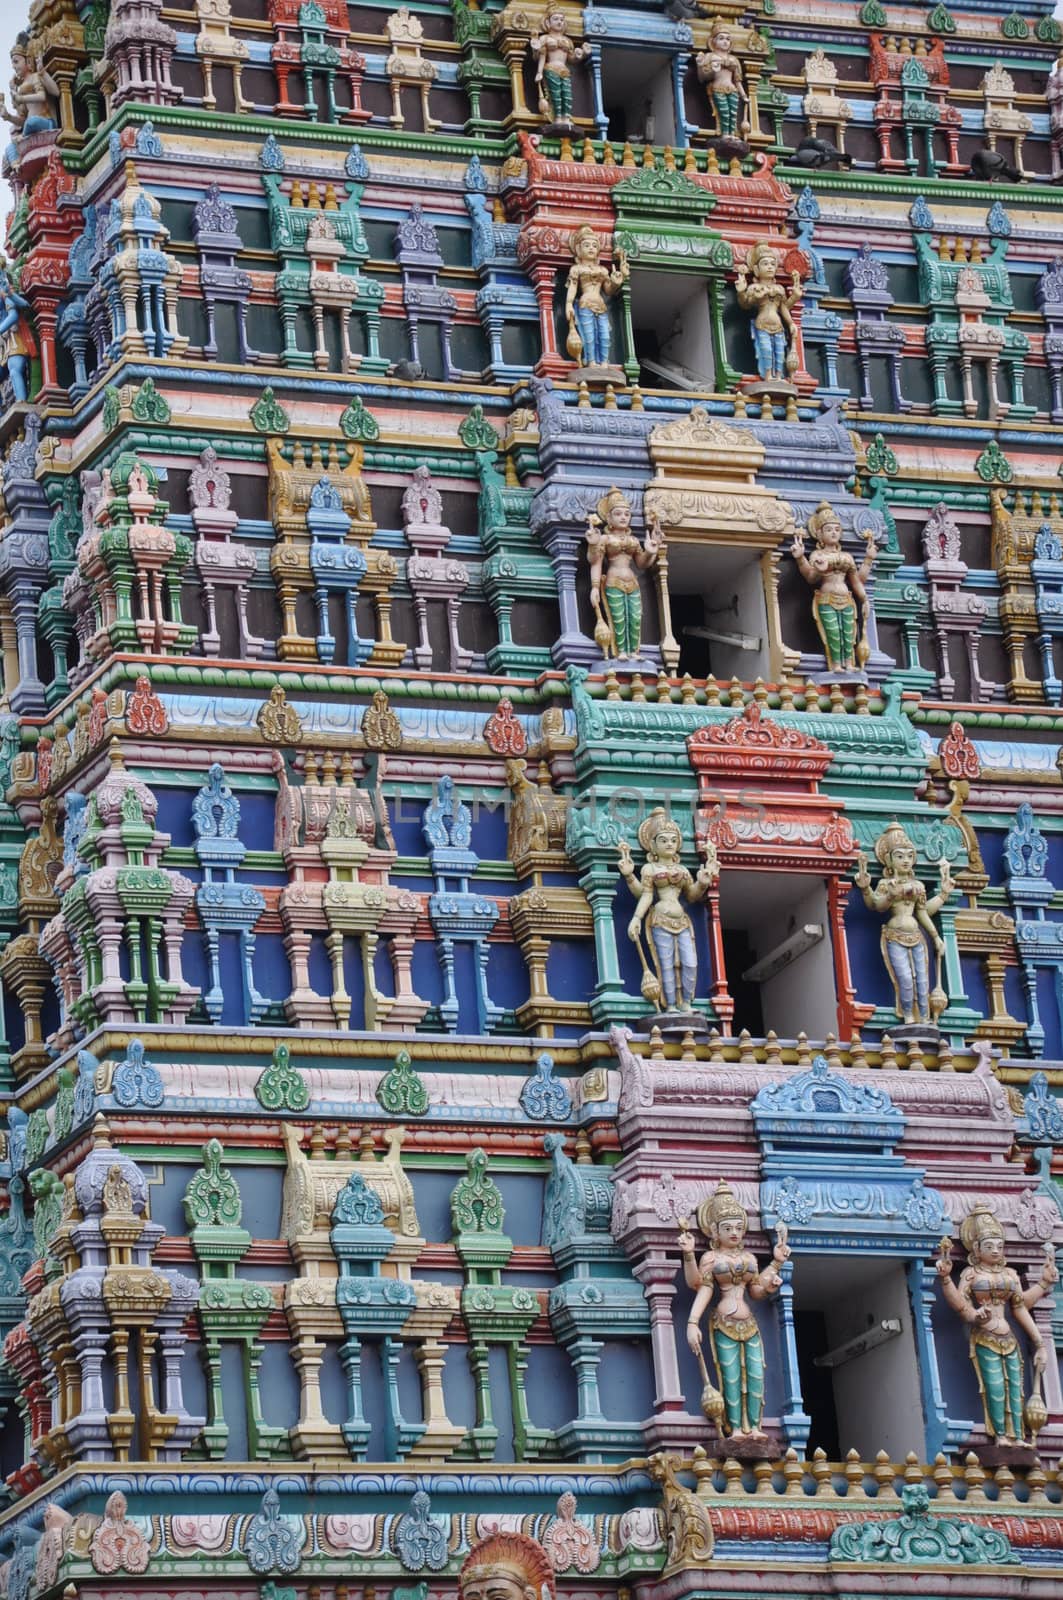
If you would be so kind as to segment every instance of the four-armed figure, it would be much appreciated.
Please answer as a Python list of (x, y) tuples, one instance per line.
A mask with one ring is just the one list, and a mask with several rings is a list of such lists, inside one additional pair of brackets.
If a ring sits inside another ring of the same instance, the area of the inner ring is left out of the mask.
[(569, 329), (567, 344), (569, 356), (587, 367), (607, 367), (612, 339), (606, 298), (619, 291), (629, 276), (629, 267), (624, 252), (618, 252), (615, 265), (611, 268), (601, 265), (600, 258), (601, 242), (593, 228), (586, 224), (572, 234), (570, 244), (574, 260), (567, 277), (565, 313)]
[(596, 513), (589, 513), (586, 537), (591, 581), (590, 600), (596, 619), (594, 634), (596, 643), (604, 656), (625, 659), (637, 657), (641, 646), (642, 604), (638, 573), (656, 566), (665, 541), (658, 518), (652, 516), (648, 521), (645, 543), (641, 543), (631, 529), (632, 509), (625, 495), (615, 487), (598, 502)]
[(797, 366), (797, 356), (793, 346), (795, 326), (790, 313), (801, 297), (800, 277), (795, 271), (791, 276), (792, 286), (788, 292), (777, 280), (780, 256), (771, 246), (762, 241), (752, 248), (746, 261), (738, 264), (736, 280), (736, 294), (741, 307), (753, 313), (750, 326), (755, 349), (759, 377), (765, 382), (784, 381)]
[(716, 118), (716, 133), (722, 138), (734, 139), (749, 132), (748, 112), (743, 109), (748, 106), (748, 95), (743, 82), (742, 66), (739, 60), (732, 52), (732, 37), (726, 30), (720, 29), (713, 33), (708, 51), (701, 52), (695, 57), (699, 80), (704, 84)]
[(12, 102), (9, 108), (0, 92), (0, 117), (11, 125), (15, 137), (34, 134), (54, 129), (57, 123), (52, 115), (52, 100), (59, 100), (60, 90), (54, 79), (42, 66), (39, 51), (32, 54), (28, 33), (22, 32), (17, 38), (11, 54), (13, 74), (10, 85)]
[(29, 302), (15, 290), (8, 275), (7, 263), (0, 256), (0, 367), (6, 368), (15, 401), (21, 403), (28, 401), (30, 396), (30, 372), (31, 358), (36, 352), (36, 343), (28, 320)]
[[(840, 520), (828, 503), (823, 500), (808, 519), (807, 528), (796, 531), (791, 548), (801, 575), (814, 590), (813, 607), (815, 621), (825, 652), (828, 668), (832, 672), (862, 669), (871, 655), (867, 634), (870, 603), (865, 586), (876, 556), (874, 531), (866, 532), (866, 556), (858, 568), (853, 556), (842, 548), (842, 528)], [(805, 555), (805, 532), (815, 540), (816, 547), (809, 557)], [(858, 604), (863, 625), (858, 643)]]
[[(906, 1025), (935, 1025), (948, 1002), (941, 984), (941, 960), (946, 948), (932, 919), (954, 892), (948, 862), (943, 857), (939, 863), (939, 890), (929, 899), (924, 885), (915, 877), (916, 848), (902, 826), (894, 820), (875, 843), (875, 854), (884, 871), (876, 889), (872, 890), (866, 855), (858, 853), (858, 869), (854, 879), (868, 909), (889, 915), (881, 935), (881, 951), (895, 990), (896, 1013)], [(928, 937), (937, 953), (937, 979), (934, 991), (930, 991)]]
[[(762, 1440), (765, 1436), (760, 1426), (764, 1401), (764, 1353), (758, 1326), (746, 1296), (760, 1301), (775, 1295), (783, 1283), (778, 1269), (790, 1258), (785, 1225), (778, 1225), (772, 1261), (761, 1271), (753, 1254), (743, 1248), (749, 1219), (727, 1183), (721, 1179), (713, 1196), (699, 1207), (698, 1222), (712, 1248), (696, 1261), (694, 1235), (682, 1224), (678, 1242), (683, 1258), (685, 1282), (695, 1293), (687, 1324), (687, 1342), (700, 1364), (706, 1392), (701, 1403), (707, 1415), (722, 1412), (721, 1433)], [(709, 1342), (722, 1394), (722, 1407), (713, 1401), (703, 1354), (701, 1322), (719, 1290), (719, 1298), (708, 1319)]]
[(572, 127), (573, 97), (570, 63), (588, 58), (591, 50), (585, 45), (575, 45), (568, 35), (568, 24), (565, 14), (558, 9), (544, 13), (540, 31), (530, 38), (530, 47), (537, 61), (535, 79), (539, 94), (539, 112), (545, 117), (551, 116), (554, 127)]
[[(628, 927), (628, 936), (636, 946), (643, 968), (641, 992), (660, 1011), (689, 1011), (694, 998), (697, 968), (693, 926), (681, 903), (681, 896), (691, 903), (702, 900), (719, 876), (714, 847), (708, 843), (705, 860), (693, 877), (680, 859), (681, 835), (679, 827), (663, 808), (658, 807), (641, 823), (636, 836), (648, 859), (637, 875), (626, 840), (619, 846), (619, 869), (638, 904)], [(644, 920), (648, 930), (652, 970), (646, 956), (641, 938)]]
[[(952, 1240), (943, 1238), (936, 1264), (944, 1297), (951, 1309), (969, 1326), (970, 1353), (976, 1372), (983, 1405), (986, 1432), (1000, 1445), (1024, 1445), (1027, 1429), (1035, 1436), (1047, 1417), (1039, 1386), (1047, 1360), (1042, 1337), (1030, 1311), (1051, 1290), (1058, 1278), (1051, 1245), (1047, 1245), (1039, 1279), (1024, 1290), (1017, 1272), (1006, 1264), (1002, 1226), (986, 1205), (976, 1206), (961, 1224), (960, 1237), (969, 1257), (958, 1283), (952, 1281)], [(1031, 1397), (1023, 1411), (1023, 1364), (1018, 1341), (1006, 1317), (1009, 1305), (1015, 1322), (1031, 1345), (1034, 1374)]]

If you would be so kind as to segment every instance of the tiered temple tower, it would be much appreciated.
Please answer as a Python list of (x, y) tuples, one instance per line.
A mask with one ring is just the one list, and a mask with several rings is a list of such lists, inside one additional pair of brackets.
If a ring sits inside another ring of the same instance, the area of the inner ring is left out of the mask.
[(0, 295), (0, 1600), (475, 1600), (737, 1600), (747, 1594), (1050, 1600), (1063, 1579), (1063, 812), (1063, 28), (1042, 0), (904, 6), (892, 0), (556, 0), (32, 0), (13, 58), (4, 172), (14, 191)]

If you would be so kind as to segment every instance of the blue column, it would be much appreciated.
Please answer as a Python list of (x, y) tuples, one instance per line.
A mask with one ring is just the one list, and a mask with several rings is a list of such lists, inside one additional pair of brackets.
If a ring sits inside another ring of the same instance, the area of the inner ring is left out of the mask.
[(937, 1290), (937, 1269), (921, 1260), (913, 1260), (907, 1266), (908, 1286), (919, 1371), (925, 1426), (926, 1460), (931, 1461), (939, 1451), (957, 1448), (969, 1436), (973, 1423), (969, 1420), (954, 1421), (948, 1418), (942, 1392), (931, 1318)]
[(786, 1445), (795, 1447), (801, 1459), (806, 1457), (811, 1425), (811, 1417), (804, 1412), (793, 1313), (793, 1261), (787, 1261), (778, 1268), (783, 1281), (777, 1297), (777, 1311), (784, 1372), (785, 1402), (781, 1420)]
[(684, 79), (690, 59), (690, 52), (684, 51), (673, 55), (671, 64), (675, 128), (675, 148), (686, 149), (689, 145), (689, 137), (695, 126), (688, 123), (685, 115), (684, 94)]
[(608, 118), (604, 106), (600, 47), (591, 46), (590, 61), (594, 107), (594, 120), (597, 126), (599, 137), (604, 140), (608, 135)]

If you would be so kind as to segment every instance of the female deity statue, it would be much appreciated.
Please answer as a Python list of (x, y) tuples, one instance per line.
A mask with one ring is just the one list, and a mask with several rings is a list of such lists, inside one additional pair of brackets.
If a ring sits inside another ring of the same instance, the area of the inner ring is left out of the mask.
[[(714, 846), (706, 844), (706, 859), (693, 877), (680, 859), (681, 837), (679, 827), (660, 806), (641, 822), (636, 838), (648, 858), (637, 876), (626, 840), (619, 846), (619, 869), (638, 904), (628, 927), (628, 936), (636, 946), (643, 968), (642, 995), (660, 1011), (689, 1011), (694, 998), (697, 970), (693, 927), (679, 896), (692, 903), (702, 900), (719, 875)], [(650, 965), (643, 948), (641, 935), (644, 921), (649, 933)]]
[[(943, 1238), (936, 1264), (945, 1301), (970, 1328), (970, 1353), (978, 1379), (987, 1433), (1000, 1445), (1024, 1445), (1027, 1428), (1035, 1437), (1047, 1416), (1039, 1391), (1046, 1360), (1042, 1337), (1030, 1312), (1059, 1279), (1051, 1247), (1047, 1246), (1039, 1280), (1023, 1289), (1017, 1272), (1006, 1264), (1002, 1226), (986, 1205), (977, 1205), (962, 1222), (959, 1235), (969, 1257), (957, 1285), (952, 1279), (951, 1238)], [(1033, 1352), (1034, 1377), (1031, 1398), (1023, 1410), (1023, 1364), (1017, 1339), (1006, 1316), (1009, 1305), (1014, 1322), (1024, 1331)]]
[(718, 29), (712, 34), (709, 50), (701, 52), (695, 57), (699, 80), (704, 84), (715, 115), (718, 137), (734, 138), (749, 131), (748, 115), (743, 117), (740, 129), (739, 116), (741, 107), (749, 101), (744, 85), (741, 62), (732, 52), (732, 37), (725, 29)]
[(596, 617), (595, 641), (604, 656), (624, 659), (638, 656), (641, 645), (642, 607), (638, 573), (656, 566), (665, 543), (658, 518), (649, 518), (644, 545), (631, 531), (632, 511), (627, 498), (615, 486), (598, 502), (596, 513), (589, 513), (586, 536), (591, 582), (590, 601)]
[(740, 307), (753, 313), (750, 326), (755, 349), (759, 376), (763, 381), (785, 381), (788, 373), (796, 369), (797, 359), (792, 344), (795, 328), (790, 312), (800, 298), (800, 279), (796, 272), (792, 274), (792, 288), (787, 292), (777, 280), (780, 256), (769, 244), (761, 241), (752, 248), (745, 263), (740, 263), (737, 269), (736, 292)]
[[(678, 1241), (683, 1258), (685, 1282), (696, 1293), (687, 1324), (687, 1340), (701, 1367), (707, 1390), (712, 1393), (703, 1356), (701, 1322), (719, 1290), (719, 1299), (708, 1320), (710, 1346), (722, 1394), (721, 1433), (759, 1439), (766, 1437), (760, 1427), (764, 1400), (764, 1363), (762, 1339), (746, 1294), (755, 1301), (775, 1295), (783, 1283), (778, 1268), (790, 1258), (785, 1225), (779, 1225), (771, 1263), (761, 1271), (753, 1254), (742, 1248), (749, 1219), (727, 1183), (721, 1179), (713, 1196), (698, 1209), (698, 1223), (712, 1246), (697, 1262), (694, 1237), (682, 1223)], [(720, 1409), (702, 1395), (705, 1412)]]
[(6, 263), (0, 256), (0, 366), (6, 368), (16, 403), (29, 401), (31, 360), (37, 348), (28, 317), (30, 308), (27, 300), (13, 288)]
[[(871, 652), (867, 632), (870, 604), (865, 585), (876, 557), (875, 534), (870, 529), (866, 534), (866, 554), (858, 568), (854, 557), (842, 548), (842, 527), (839, 517), (824, 500), (808, 518), (807, 529), (798, 529), (790, 547), (801, 575), (814, 590), (813, 613), (830, 672), (854, 671), (865, 666)], [(810, 557), (805, 555), (805, 531), (815, 540), (816, 546)], [(858, 631), (858, 604), (863, 625)]]
[(535, 79), (539, 95), (539, 111), (544, 117), (552, 116), (553, 125), (563, 127), (572, 125), (573, 99), (571, 73), (571, 64), (589, 57), (590, 51), (585, 45), (575, 45), (568, 35), (567, 17), (561, 10), (550, 10), (543, 15), (541, 31), (531, 36), (530, 49), (537, 59)]
[[(941, 985), (941, 958), (946, 947), (931, 919), (954, 892), (947, 859), (939, 862), (939, 892), (928, 899), (924, 885), (915, 876), (916, 849), (900, 823), (894, 820), (875, 843), (875, 854), (884, 871), (876, 889), (872, 890), (866, 855), (858, 853), (858, 870), (854, 878), (868, 909), (889, 915), (881, 936), (882, 955), (894, 986), (896, 1014), (907, 1024), (935, 1024), (949, 1001)], [(928, 937), (937, 953), (937, 978), (934, 990), (930, 991)]]
[(565, 314), (569, 329), (567, 347), (570, 358), (582, 361), (584, 366), (607, 366), (609, 362), (611, 335), (606, 299), (617, 292), (629, 276), (629, 267), (623, 251), (617, 253), (616, 265), (611, 268), (600, 265), (600, 238), (588, 224), (572, 233), (570, 244), (574, 260), (567, 277)]
[(53, 129), (57, 125), (51, 113), (51, 100), (59, 100), (59, 89), (54, 79), (42, 68), (39, 54), (31, 55), (29, 36), (24, 32), (18, 35), (10, 56), (13, 72), (10, 86), (12, 102), (10, 109), (0, 92), (0, 116), (10, 124), (16, 136), (35, 134)]

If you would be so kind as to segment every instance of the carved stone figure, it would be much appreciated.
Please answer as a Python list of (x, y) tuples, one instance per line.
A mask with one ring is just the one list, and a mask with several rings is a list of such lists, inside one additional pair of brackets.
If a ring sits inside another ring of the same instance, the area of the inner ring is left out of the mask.
[(665, 1575), (688, 1568), (700, 1568), (711, 1559), (714, 1548), (714, 1538), (711, 1519), (707, 1507), (678, 1480), (679, 1458), (673, 1455), (657, 1454), (650, 1458), (648, 1468), (651, 1478), (661, 1486), (662, 1508), (668, 1555)]
[(30, 365), (32, 356), (36, 353), (36, 345), (28, 319), (29, 303), (12, 285), (5, 261), (0, 257), (0, 363), (6, 370), (16, 402), (23, 403), (29, 401)]
[[(858, 853), (858, 870), (854, 878), (868, 909), (889, 915), (881, 936), (882, 955), (895, 990), (897, 1016), (907, 1025), (934, 1025), (949, 1002), (941, 983), (941, 959), (946, 949), (932, 918), (954, 891), (947, 860), (941, 858), (938, 893), (928, 898), (925, 887), (915, 876), (916, 849), (902, 826), (894, 820), (875, 843), (875, 853), (884, 873), (873, 891), (864, 853)], [(929, 978), (928, 936), (937, 954), (937, 979), (932, 991)]]
[(556, 1589), (553, 1567), (543, 1547), (536, 1540), (518, 1532), (499, 1532), (472, 1547), (461, 1568), (458, 1579), (461, 1600), (554, 1600)]
[(695, 59), (699, 79), (704, 85), (715, 116), (717, 136), (734, 140), (749, 133), (748, 95), (744, 85), (741, 62), (732, 51), (732, 36), (726, 29), (718, 28), (712, 34), (709, 51), (700, 52)]
[(762, 240), (752, 248), (746, 261), (740, 262), (737, 269), (736, 292), (740, 307), (751, 312), (751, 333), (755, 349), (759, 378), (766, 382), (784, 381), (797, 368), (797, 356), (793, 344), (795, 328), (790, 312), (800, 299), (800, 279), (797, 273), (792, 274), (792, 287), (788, 292), (777, 280), (779, 257), (775, 249)]
[(567, 17), (561, 10), (549, 10), (543, 14), (540, 30), (530, 38), (530, 49), (536, 60), (535, 79), (539, 97), (539, 112), (545, 118), (551, 118), (553, 127), (568, 128), (572, 126), (573, 101), (571, 67), (573, 62), (585, 60), (591, 53), (585, 45), (577, 45), (569, 38)]
[(18, 35), (10, 56), (13, 75), (11, 81), (11, 105), (9, 109), (0, 93), (0, 116), (10, 124), (16, 136), (45, 132), (57, 127), (52, 112), (53, 102), (59, 100), (60, 90), (52, 76), (42, 68), (39, 52), (32, 50), (29, 35), (24, 32)]
[(706, 1389), (710, 1389), (702, 1351), (703, 1339), (701, 1324), (719, 1290), (719, 1298), (708, 1319), (709, 1342), (722, 1395), (722, 1408), (703, 1395), (703, 1410), (719, 1412), (721, 1433), (762, 1440), (765, 1436), (761, 1427), (764, 1398), (764, 1353), (757, 1323), (747, 1299), (762, 1300), (774, 1295), (783, 1284), (778, 1268), (790, 1258), (786, 1228), (780, 1224), (771, 1263), (761, 1271), (753, 1254), (742, 1248), (749, 1218), (728, 1184), (721, 1179), (713, 1196), (699, 1207), (698, 1221), (712, 1248), (696, 1261), (694, 1235), (684, 1226), (677, 1240), (683, 1257), (685, 1282), (696, 1293), (687, 1323), (687, 1341), (702, 1368)]
[[(692, 903), (703, 899), (718, 877), (714, 846), (706, 844), (706, 859), (693, 877), (680, 859), (681, 837), (679, 827), (663, 808), (655, 808), (639, 827), (637, 837), (648, 858), (637, 875), (626, 840), (619, 845), (620, 871), (637, 902), (627, 933), (636, 947), (643, 967), (642, 995), (660, 1011), (690, 1010), (698, 976), (693, 927), (681, 903), (681, 896)], [(649, 933), (649, 960), (641, 942), (644, 923)]]
[(611, 336), (607, 299), (619, 291), (629, 276), (629, 267), (623, 251), (616, 252), (616, 264), (611, 268), (603, 266), (600, 261), (601, 242), (595, 231), (587, 224), (572, 233), (570, 244), (574, 260), (567, 277), (565, 313), (569, 329), (566, 348), (571, 359), (580, 361), (587, 368), (609, 368)]
[(650, 516), (644, 545), (631, 531), (632, 511), (630, 503), (620, 490), (614, 488), (598, 502), (596, 512), (589, 514), (586, 537), (591, 580), (590, 601), (596, 617), (595, 641), (604, 656), (625, 659), (638, 656), (641, 645), (642, 604), (638, 573), (656, 566), (663, 544), (663, 535), (657, 516)]
[[(970, 1351), (982, 1398), (986, 1430), (992, 1440), (1004, 1446), (1025, 1444), (1028, 1431), (1034, 1438), (1047, 1417), (1039, 1387), (1046, 1360), (1042, 1337), (1030, 1311), (1059, 1281), (1051, 1246), (1047, 1246), (1039, 1280), (1023, 1289), (1017, 1272), (1006, 1264), (1002, 1226), (987, 1205), (977, 1205), (961, 1223), (960, 1238), (968, 1253), (968, 1263), (956, 1284), (952, 1278), (951, 1238), (942, 1239), (937, 1264), (944, 1299), (969, 1327)], [(1023, 1331), (1032, 1349), (1034, 1376), (1031, 1398), (1023, 1408), (1023, 1363), (1018, 1341), (1006, 1315), (1010, 1304), (1013, 1322)]]
[[(807, 527), (796, 532), (790, 548), (802, 576), (814, 591), (813, 612), (830, 672), (863, 669), (870, 655), (867, 628), (870, 604), (865, 585), (875, 559), (875, 535), (872, 529), (866, 533), (867, 551), (859, 568), (852, 556), (842, 548), (842, 526), (839, 518), (827, 502), (823, 500), (808, 519)], [(816, 547), (809, 557), (805, 553), (805, 532), (815, 540)], [(858, 604), (862, 621), (862, 628), (858, 628)]]

